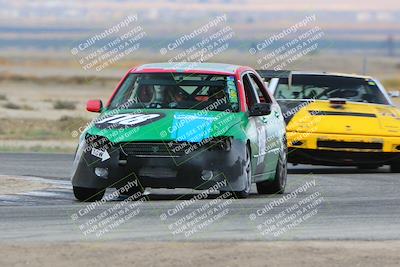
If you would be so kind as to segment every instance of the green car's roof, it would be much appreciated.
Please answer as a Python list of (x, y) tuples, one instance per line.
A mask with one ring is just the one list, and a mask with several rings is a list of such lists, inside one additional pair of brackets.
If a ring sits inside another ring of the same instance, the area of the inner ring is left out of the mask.
[(147, 71), (151, 70), (158, 69), (166, 71), (176, 71), (183, 70), (187, 72), (220, 72), (226, 74), (234, 74), (241, 66), (237, 65), (218, 63), (209, 63), (187, 62), (174, 62), (172, 63), (157, 63), (145, 64), (131, 70), (133, 72)]

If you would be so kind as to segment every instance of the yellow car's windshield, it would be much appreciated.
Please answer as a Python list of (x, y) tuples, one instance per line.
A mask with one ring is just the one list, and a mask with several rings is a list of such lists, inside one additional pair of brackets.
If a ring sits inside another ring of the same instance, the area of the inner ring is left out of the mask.
[(302, 75), (293, 75), (291, 86), (288, 85), (288, 79), (280, 79), (276, 90), (275, 91), (275, 98), (280, 99), (305, 99), (328, 100), (334, 98), (339, 98), (354, 102), (360, 102), (380, 104), (389, 104), (386, 98), (377, 85), (374, 80), (355, 77), (349, 77), (329, 75)]

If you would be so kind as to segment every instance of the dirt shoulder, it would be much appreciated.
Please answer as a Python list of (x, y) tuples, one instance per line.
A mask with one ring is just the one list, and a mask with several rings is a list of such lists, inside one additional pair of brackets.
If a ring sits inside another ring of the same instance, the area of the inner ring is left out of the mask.
[(0, 259), (0, 266), (89, 266), (93, 265), (100, 266), (243, 266), (388, 266), (400, 266), (400, 241), (295, 241), (293, 242), (118, 242), (104, 242), (52, 243), (0, 244), (0, 250), (3, 255)]

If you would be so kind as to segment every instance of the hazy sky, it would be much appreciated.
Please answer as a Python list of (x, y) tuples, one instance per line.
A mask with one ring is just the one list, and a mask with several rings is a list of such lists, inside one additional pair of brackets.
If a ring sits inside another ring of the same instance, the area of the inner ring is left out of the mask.
[(99, 22), (116, 19), (127, 14), (138, 13), (144, 13), (147, 17), (156, 19), (161, 14), (173, 14), (178, 11), (182, 16), (194, 17), (208, 12), (212, 13), (221, 12), (237, 12), (242, 15), (252, 15), (252, 13), (269, 12), (308, 12), (312, 11), (319, 12), (328, 11), (330, 12), (337, 11), (340, 20), (340, 12), (355, 12), (357, 17), (361, 20), (377, 19), (380, 21), (388, 21), (395, 20), (400, 14), (400, 0), (286, 0), (209, 0), (196, 0), (198, 1), (178, 0), (127, 1), (121, 0), (96, 0), (75, 1), (55, 0), (49, 1), (33, 0), (0, 0), (1, 7), (0, 12), (0, 21), (1, 25), (27, 25), (30, 23), (37, 23), (58, 22), (66, 20), (70, 23), (90, 20), (94, 22)]

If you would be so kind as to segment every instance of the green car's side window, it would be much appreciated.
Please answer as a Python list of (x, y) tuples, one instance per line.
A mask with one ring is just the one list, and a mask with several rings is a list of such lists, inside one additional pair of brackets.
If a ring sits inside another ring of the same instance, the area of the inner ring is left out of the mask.
[(260, 103), (272, 103), (272, 101), (270, 97), (266, 91), (262, 83), (254, 74), (250, 73), (249, 75), (251, 83), (252, 83), (253, 87), (256, 92), (256, 96), (257, 96)]
[(248, 76), (248, 74), (244, 74), (242, 78), (243, 82), (244, 89), (246, 98), (246, 103), (249, 109), (251, 107), (256, 103), (257, 103), (257, 98), (253, 90), (250, 79)]

